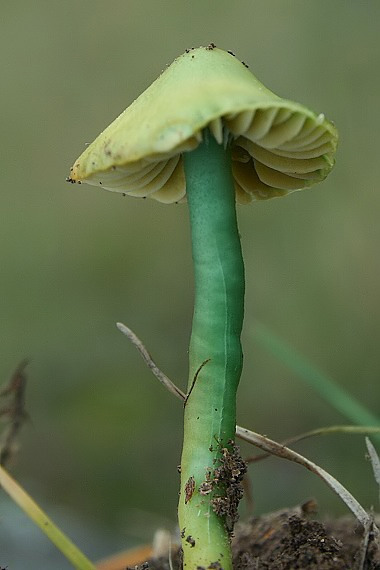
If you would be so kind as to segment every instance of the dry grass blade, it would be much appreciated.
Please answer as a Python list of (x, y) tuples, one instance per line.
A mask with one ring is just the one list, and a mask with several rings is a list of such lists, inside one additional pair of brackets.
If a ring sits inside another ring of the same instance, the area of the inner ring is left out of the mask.
[(368, 437), (365, 438), (367, 448), (373, 471), (375, 480), (379, 486), (379, 503), (380, 501), (380, 459), (375, 448), (372, 443)]

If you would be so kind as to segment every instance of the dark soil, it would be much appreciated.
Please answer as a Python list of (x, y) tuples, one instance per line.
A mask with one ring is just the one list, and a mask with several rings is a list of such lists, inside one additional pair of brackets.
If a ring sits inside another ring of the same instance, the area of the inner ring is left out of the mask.
[[(371, 532), (368, 538), (368, 546), (363, 548), (363, 532), (358, 522), (349, 517), (328, 521), (323, 524), (315, 519), (314, 503), (308, 501), (305, 505), (259, 517), (237, 525), (232, 543), (235, 570), (291, 570), (295, 569), (326, 570), (380, 570), (380, 548), (379, 539)], [(171, 570), (168, 558), (150, 559), (143, 565), (135, 566), (132, 570)], [(173, 554), (171, 563), (173, 570), (181, 569), (180, 551), (176, 550)]]

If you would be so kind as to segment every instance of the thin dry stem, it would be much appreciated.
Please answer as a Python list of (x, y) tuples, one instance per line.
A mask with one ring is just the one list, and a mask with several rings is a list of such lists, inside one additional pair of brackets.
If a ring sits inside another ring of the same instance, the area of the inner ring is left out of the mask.
[[(308, 438), (318, 436), (335, 434), (366, 435), (380, 432), (380, 427), (364, 426), (338, 425), (336, 426), (331, 426), (315, 429), (286, 439), (281, 442), (281, 445), (286, 446), (296, 443)], [(253, 456), (245, 459), (249, 463), (258, 462), (271, 456), (270, 452)]]
[(184, 400), (186, 399), (186, 395), (158, 368), (148, 351), (142, 342), (131, 329), (122, 323), (119, 322), (115, 324), (119, 330), (126, 336), (137, 349), (148, 367), (154, 375), (166, 389), (178, 398)]

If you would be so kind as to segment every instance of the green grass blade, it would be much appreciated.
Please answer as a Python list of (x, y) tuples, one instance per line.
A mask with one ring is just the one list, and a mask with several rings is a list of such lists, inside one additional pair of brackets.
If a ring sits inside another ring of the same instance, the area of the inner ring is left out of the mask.
[(365, 426), (380, 426), (380, 419), (359, 402), (346, 391), (335, 383), (333, 379), (319, 370), (305, 358), (273, 333), (268, 327), (257, 321), (256, 320), (252, 330), (252, 334), (255, 340), (289, 368), (301, 379), (312, 388), (322, 398), (345, 417), (354, 423)]
[(71, 541), (52, 521), (33, 500), (7, 472), (4, 468), (0, 466), (0, 485), (27, 515), (30, 519), (34, 521), (50, 540), (63, 554), (73, 565), (76, 570), (96, 570), (95, 565), (89, 561), (86, 557)]

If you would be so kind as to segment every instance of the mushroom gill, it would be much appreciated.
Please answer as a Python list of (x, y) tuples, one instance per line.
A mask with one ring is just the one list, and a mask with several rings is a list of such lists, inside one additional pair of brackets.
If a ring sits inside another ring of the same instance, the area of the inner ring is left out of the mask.
[[(219, 144), (223, 144), (225, 128), (230, 135), (232, 147), (232, 170), (235, 182), (236, 200), (242, 204), (284, 195), (294, 191), (304, 189), (324, 179), (333, 165), (336, 141), (323, 115), (311, 116), (282, 107), (270, 107), (266, 109), (246, 110), (236, 114), (214, 119), (206, 125)], [(100, 186), (105, 189), (138, 197), (150, 197), (164, 203), (171, 203), (181, 201), (185, 198), (186, 186), (181, 157), (182, 153), (193, 150), (203, 138), (201, 130), (179, 146), (164, 154), (153, 155), (132, 163), (115, 166), (106, 171), (97, 172), (86, 179), (87, 183)]]

